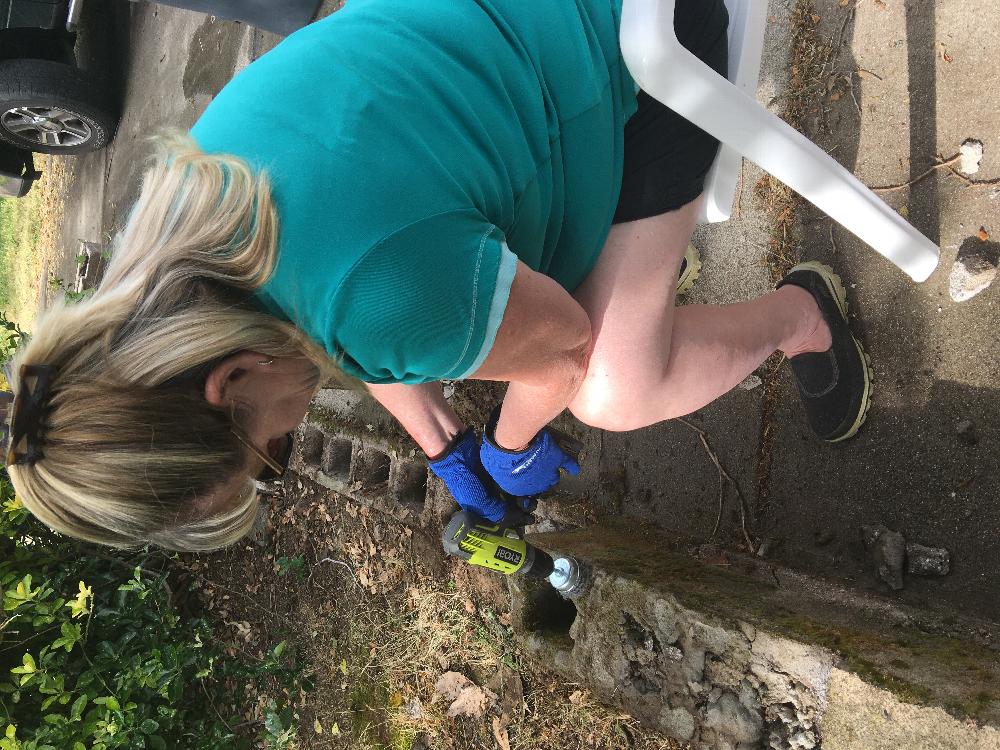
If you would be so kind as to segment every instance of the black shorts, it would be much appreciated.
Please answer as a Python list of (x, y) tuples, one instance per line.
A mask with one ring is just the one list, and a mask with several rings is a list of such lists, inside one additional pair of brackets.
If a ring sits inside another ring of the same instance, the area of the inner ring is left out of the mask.
[[(624, 159), (622, 189), (613, 222), (620, 223), (653, 216), (677, 209), (695, 199), (704, 190), (704, 179), (716, 156), (719, 142), (641, 90), (637, 95), (638, 111), (626, 122), (624, 134)], [(675, 30), (682, 45), (723, 76), (728, 74), (728, 13), (722, 0), (677, 0), (675, 8)]]

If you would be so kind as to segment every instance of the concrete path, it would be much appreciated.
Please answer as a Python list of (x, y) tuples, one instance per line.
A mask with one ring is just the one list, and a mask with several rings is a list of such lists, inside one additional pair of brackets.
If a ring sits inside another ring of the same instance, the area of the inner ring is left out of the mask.
[[(800, 256), (832, 264), (845, 278), (857, 323), (872, 357), (876, 376), (873, 408), (859, 437), (843, 445), (830, 446), (814, 439), (805, 423), (787, 366), (772, 388), (773, 408), (762, 425), (765, 389), (735, 390), (689, 419), (704, 432), (713, 451), (741, 486), (749, 513), (747, 524), (756, 544), (763, 543), (769, 557), (926, 606), (977, 613), (995, 620), (1000, 613), (1000, 550), (996, 542), (1000, 528), (1000, 397), (1000, 357), (1000, 283), (961, 304), (948, 297), (949, 274), (959, 249), (982, 245), (995, 255), (997, 244), (976, 238), (981, 226), (1000, 236), (1000, 184), (972, 185), (941, 168), (911, 187), (882, 194), (943, 250), (940, 270), (920, 286), (808, 204), (799, 212)], [(1000, 94), (986, 83), (996, 72), (996, 30), (987, 21), (995, 12), (988, 0), (888, 3), (870, 0), (844, 6), (837, 0), (819, 0), (814, 6), (820, 39), (843, 40), (817, 91), (815, 115), (807, 119), (808, 135), (871, 186), (905, 183), (935, 164), (937, 156), (952, 157), (967, 137), (984, 141), (986, 154), (974, 179), (996, 182), (1000, 169), (996, 135), (1000, 130)], [(695, 432), (676, 421), (634, 433), (591, 438), (600, 453), (590, 470), (603, 479), (604, 510), (629, 514), (702, 542), (710, 539), (719, 507), (719, 473)], [(766, 266), (767, 216), (750, 195), (760, 173), (750, 165), (745, 173), (741, 215), (727, 224), (700, 228), (697, 240), (707, 259), (694, 301), (731, 302), (765, 292), (771, 286)], [(911, 541), (950, 549), (953, 573), (941, 579), (908, 578), (904, 592), (893, 594), (875, 578), (859, 531), (864, 524), (886, 524)], [(771, 102), (783, 91), (788, 74), (793, 2), (772, 0), (760, 101)], [(719, 539), (741, 544), (743, 536), (735, 491), (728, 487)], [(964, 420), (972, 421), (973, 432), (957, 430)]]

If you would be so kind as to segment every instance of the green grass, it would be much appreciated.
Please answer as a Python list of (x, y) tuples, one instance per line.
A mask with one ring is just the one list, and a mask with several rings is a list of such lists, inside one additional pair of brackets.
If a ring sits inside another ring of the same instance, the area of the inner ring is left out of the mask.
[(22, 199), (0, 199), (0, 308), (16, 319), (24, 318), (26, 309), (30, 310), (38, 275), (43, 209), (42, 191), (34, 190)]
[(44, 176), (24, 198), (0, 198), (0, 310), (27, 329), (31, 328), (38, 305), (40, 279), (45, 265), (55, 268), (60, 267), (60, 234), (63, 212), (63, 197), (69, 181), (69, 175), (60, 157), (47, 157), (41, 166)]

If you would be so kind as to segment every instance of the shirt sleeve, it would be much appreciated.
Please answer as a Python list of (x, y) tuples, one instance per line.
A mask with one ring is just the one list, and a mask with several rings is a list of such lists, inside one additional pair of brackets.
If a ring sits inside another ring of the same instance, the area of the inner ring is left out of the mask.
[(329, 340), (344, 372), (370, 383), (422, 383), (445, 379), (462, 379), (477, 371), (491, 349), (505, 309), (518, 260), (506, 244), (502, 231), (473, 212), (458, 211), (440, 214), (415, 222), (389, 235), (361, 257), (344, 278), (334, 296), (331, 312)]

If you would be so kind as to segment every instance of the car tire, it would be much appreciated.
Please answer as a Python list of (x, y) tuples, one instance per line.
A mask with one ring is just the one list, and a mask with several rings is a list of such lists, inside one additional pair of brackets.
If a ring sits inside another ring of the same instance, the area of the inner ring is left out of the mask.
[(17, 59), (0, 61), (0, 139), (19, 147), (41, 153), (58, 154), (75, 154), (102, 149), (110, 143), (118, 124), (118, 112), (110, 91), (91, 76), (71, 65), (46, 60)]

